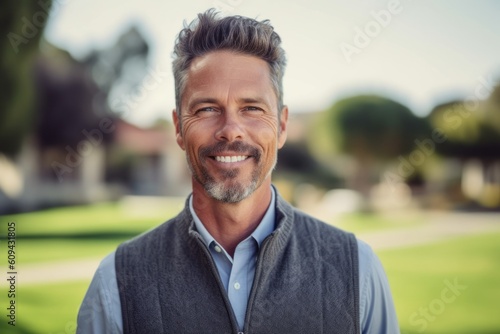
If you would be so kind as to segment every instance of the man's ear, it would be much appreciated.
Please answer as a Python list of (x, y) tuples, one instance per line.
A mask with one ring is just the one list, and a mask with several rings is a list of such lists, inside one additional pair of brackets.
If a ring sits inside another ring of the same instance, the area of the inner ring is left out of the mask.
[(278, 143), (278, 149), (282, 148), (286, 141), (287, 137), (287, 133), (288, 115), (288, 108), (285, 104), (282, 109), (281, 112), (279, 128)]
[(172, 113), (172, 117), (174, 124), (175, 127), (176, 141), (180, 147), (181, 149), (185, 150), (182, 134), (181, 130), (181, 126), (179, 117), (177, 112), (176, 109), (173, 109)]

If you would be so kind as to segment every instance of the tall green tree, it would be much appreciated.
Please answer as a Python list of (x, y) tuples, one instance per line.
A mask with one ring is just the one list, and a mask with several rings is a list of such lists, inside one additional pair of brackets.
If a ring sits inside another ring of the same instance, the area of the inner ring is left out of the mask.
[(362, 95), (345, 98), (338, 101), (327, 110), (322, 121), (329, 134), (332, 142), (332, 150), (352, 156), (356, 163), (356, 168), (349, 172), (350, 176), (349, 185), (367, 196), (372, 183), (378, 181), (379, 176), (373, 168), (377, 165), (394, 160), (399, 156), (411, 152), (415, 145), (415, 139), (419, 138), (427, 129), (426, 122), (412, 113), (410, 109), (400, 103), (384, 97), (373, 95)]
[(337, 102), (328, 110), (330, 130), (338, 133), (340, 139), (338, 143), (340, 150), (353, 156), (361, 163), (368, 160), (389, 160), (411, 151), (414, 145), (414, 140), (421, 134), (425, 124), (411, 112), (406, 106), (387, 98), (371, 95), (364, 95), (347, 98)]
[(428, 116), (429, 121), (433, 128), (439, 129), (446, 137), (446, 141), (436, 147), (437, 152), (444, 156), (457, 158), (461, 160), (465, 160), (475, 158), (487, 163), (500, 159), (500, 97), (500, 88), (498, 88), (492, 94), (489, 99), (482, 103), (471, 104), (471, 101), (464, 101), (458, 100), (445, 103), (436, 106)]
[(30, 0), (20, 0), (18, 1), (5, 1), (1, 3), (0, 18), (0, 34), (2, 35), (0, 53), (1, 61), (0, 76), (0, 152), (13, 156), (19, 151), (24, 138), (33, 128), (35, 120), (35, 96), (33, 76), (33, 67), (39, 48), (39, 42), (48, 18), (51, 5), (51, 0), (34, 1)]
[[(446, 141), (436, 146), (436, 150), (440, 155), (461, 161), (464, 168), (462, 172), (462, 189), (469, 198), (484, 206), (493, 207), (500, 207), (500, 171), (499, 167), (500, 155), (500, 86), (496, 86), (491, 92), (490, 96), (485, 100), (455, 100), (436, 106), (428, 116), (430, 124), (445, 135)], [(470, 176), (478, 172), (482, 174), (480, 178), (473, 179), (474, 186), (466, 180), (471, 180)], [(474, 167), (471, 171), (469, 161)], [(471, 187), (476, 189), (471, 191)]]

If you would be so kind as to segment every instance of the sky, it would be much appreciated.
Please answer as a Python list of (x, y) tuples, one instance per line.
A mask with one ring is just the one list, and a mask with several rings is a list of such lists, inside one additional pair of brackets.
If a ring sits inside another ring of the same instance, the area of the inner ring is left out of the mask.
[(481, 80), (490, 84), (500, 81), (500, 1), (439, 1), (393, 0), (388, 1), (294, 0), (199, 0), (183, 1), (137, 0), (54, 0), (54, 6), (45, 35), (50, 42), (69, 51), (76, 58), (82, 58), (92, 49), (106, 48), (131, 26), (136, 24), (151, 45), (150, 64), (147, 75), (156, 83), (138, 87), (141, 93), (134, 97), (120, 96), (121, 100), (129, 99), (129, 109), (124, 115), (126, 119), (138, 125), (147, 126), (159, 118), (169, 119), (175, 103), (171, 63), (171, 56), (175, 38), (185, 21), (190, 22), (200, 12), (212, 7), (219, 9), (225, 15), (241, 15), (259, 19), (269, 19), (281, 38), (287, 55), (288, 63), (284, 79), (284, 99), (291, 113), (307, 112), (323, 110), (340, 98), (360, 94), (379, 94), (393, 99), (407, 106), (417, 115), (426, 115), (435, 105), (452, 99), (472, 97)]

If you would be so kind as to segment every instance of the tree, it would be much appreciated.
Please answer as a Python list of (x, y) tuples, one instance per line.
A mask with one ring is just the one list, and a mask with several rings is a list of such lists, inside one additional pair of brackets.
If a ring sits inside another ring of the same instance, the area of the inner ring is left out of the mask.
[(414, 140), (423, 132), (423, 122), (412, 113), (408, 108), (397, 102), (378, 96), (357, 96), (340, 100), (329, 110), (330, 116), (329, 124), (332, 131), (338, 132), (340, 136), (339, 144), (341, 151), (352, 155), (360, 162), (376, 159), (383, 160), (389, 160), (411, 151), (414, 145)]
[(277, 174), (284, 176), (288, 179), (292, 178), (297, 183), (310, 183), (320, 188), (324, 188), (328, 189), (340, 186), (340, 180), (332, 171), (326, 168), (315, 159), (311, 154), (306, 144), (301, 142), (288, 141), (285, 146), (278, 151)]
[(443, 156), (460, 160), (462, 167), (462, 192), (469, 198), (473, 199), (484, 206), (496, 207), (500, 206), (500, 86), (496, 86), (486, 101), (470, 100), (465, 101), (456, 100), (441, 104), (435, 107), (428, 116), (430, 124), (436, 129), (438, 129), (445, 135), (446, 141), (436, 146), (436, 151)]
[(347, 184), (367, 196), (372, 183), (378, 181), (379, 175), (373, 172), (376, 164), (390, 161), (401, 155), (409, 153), (413, 148), (415, 139), (419, 138), (426, 130), (426, 122), (416, 116), (405, 106), (388, 98), (372, 95), (363, 95), (341, 99), (326, 111), (323, 121), (332, 139), (332, 145), (336, 151), (353, 156), (357, 166), (354, 171), (350, 171)]
[(32, 79), (34, 62), (38, 52), (38, 46), (51, 6), (51, 0), (37, 1), (22, 0), (18, 1), (6, 1), (2, 3), (2, 9), (0, 13), (1, 48), (0, 55), (2, 63), (0, 74), (0, 152), (13, 156), (19, 151), (26, 135), (33, 129), (35, 110), (35, 94), (34, 83)]
[(447, 140), (436, 148), (437, 152), (444, 156), (457, 158), (461, 160), (471, 159), (475, 158), (486, 162), (500, 158), (500, 102), (497, 95), (500, 95), (500, 88), (497, 87), (488, 100), (483, 103), (478, 102), (473, 104), (469, 101), (456, 100), (441, 104), (435, 107), (429, 115), (429, 121), (433, 128), (438, 129), (445, 135)]
[(80, 62), (73, 58), (67, 51), (46, 44), (44, 55), (39, 57), (36, 68), (37, 98), (38, 96), (36, 136), (40, 148), (74, 146), (80, 141), (85, 138), (82, 131), (96, 129), (102, 117), (116, 118), (117, 114), (112, 111), (108, 105), (108, 97), (111, 91), (117, 86), (121, 87), (119, 95), (126, 97), (132, 95), (133, 91), (140, 83), (146, 74), (148, 51), (149, 47), (144, 38), (134, 26), (122, 34), (116, 43), (103, 50), (92, 50), (84, 61)]

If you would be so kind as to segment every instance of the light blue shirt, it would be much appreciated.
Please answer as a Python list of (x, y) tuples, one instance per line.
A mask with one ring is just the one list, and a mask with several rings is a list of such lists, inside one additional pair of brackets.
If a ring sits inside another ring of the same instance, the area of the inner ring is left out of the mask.
[[(243, 327), (246, 309), (255, 271), (255, 266), (259, 248), (264, 239), (275, 229), (275, 205), (270, 205), (261, 222), (251, 235), (237, 245), (232, 259), (210, 234), (197, 216), (192, 206), (192, 196), (189, 201), (189, 207), (197, 229), (205, 243), (208, 247), (213, 258), (237, 320), (240, 331)], [(369, 246), (358, 239), (360, 306), (360, 323), (363, 334), (399, 334), (399, 329), (394, 306), (387, 279), (380, 261)], [(90, 285), (79, 311), (77, 333), (89, 333), (116, 334), (123, 333), (121, 307), (115, 271), (115, 253), (113, 252), (104, 259), (99, 266)], [(271, 203), (275, 203), (275, 194), (273, 189)]]
[[(194, 211), (192, 204), (192, 195), (189, 201), (190, 210), (197, 230), (200, 234), (203, 240), (209, 249), (217, 268), (222, 282), (225, 288), (230, 302), (237, 320), (240, 331), (243, 331), (246, 310), (248, 301), (254, 278), (256, 261), (259, 249), (264, 239), (274, 231), (275, 225), (275, 206), (270, 204), (260, 223), (251, 235), (237, 245), (233, 259), (217, 242), (207, 230)], [(275, 203), (275, 192), (272, 188), (272, 198), (270, 203)]]

